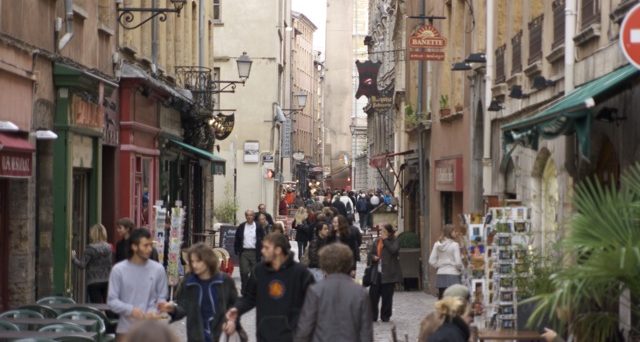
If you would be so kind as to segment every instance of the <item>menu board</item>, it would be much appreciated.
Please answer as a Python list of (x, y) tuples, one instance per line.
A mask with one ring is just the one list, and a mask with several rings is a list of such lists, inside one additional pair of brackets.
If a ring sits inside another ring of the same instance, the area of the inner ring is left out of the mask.
[(221, 225), (220, 228), (220, 247), (226, 249), (230, 256), (233, 261), (234, 265), (239, 265), (239, 257), (235, 253), (234, 246), (237, 227), (232, 225)]

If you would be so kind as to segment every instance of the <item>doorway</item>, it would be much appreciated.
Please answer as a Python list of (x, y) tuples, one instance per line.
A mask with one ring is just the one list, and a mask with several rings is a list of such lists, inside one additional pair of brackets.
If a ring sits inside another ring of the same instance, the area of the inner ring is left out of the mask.
[[(87, 235), (89, 220), (89, 171), (74, 169), (73, 175), (72, 196), (72, 234), (71, 249), (76, 251), (78, 255), (83, 255), (85, 251), (85, 247), (87, 242)], [(85, 303), (85, 271), (77, 267), (71, 267), (71, 273), (73, 288), (73, 299), (80, 303)]]
[(4, 311), (8, 309), (8, 302), (9, 296), (8, 285), (9, 281), (8, 277), (9, 249), (8, 209), (7, 211), (9, 200), (8, 202), (7, 180), (3, 179), (0, 179), (0, 273), (3, 275), (0, 279), (0, 311)]

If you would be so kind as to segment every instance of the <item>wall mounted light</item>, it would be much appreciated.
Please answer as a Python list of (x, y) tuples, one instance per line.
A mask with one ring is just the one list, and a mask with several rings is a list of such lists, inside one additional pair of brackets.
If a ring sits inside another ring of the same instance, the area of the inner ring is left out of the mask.
[(0, 131), (11, 132), (19, 131), (19, 127), (14, 123), (10, 121), (0, 121)]
[(463, 61), (466, 63), (486, 63), (486, 55), (483, 53), (472, 53)]
[(502, 105), (502, 103), (495, 99), (491, 101), (490, 105), (487, 110), (492, 112), (496, 112), (501, 110), (505, 108)]
[(528, 94), (524, 94), (520, 85), (513, 85), (511, 88), (509, 96), (511, 98), (518, 99), (522, 99), (528, 97)]
[(547, 87), (555, 85), (556, 81), (550, 80), (545, 78), (544, 76), (539, 75), (534, 77), (532, 85), (533, 88), (540, 90), (547, 88)]
[(39, 129), (34, 132), (31, 134), (35, 136), (37, 140), (55, 140), (59, 137), (56, 133), (51, 130), (41, 129)]
[(452, 66), (451, 70), (454, 71), (467, 71), (472, 69), (472, 68), (470, 64), (465, 62), (460, 62), (456, 63), (453, 63)]

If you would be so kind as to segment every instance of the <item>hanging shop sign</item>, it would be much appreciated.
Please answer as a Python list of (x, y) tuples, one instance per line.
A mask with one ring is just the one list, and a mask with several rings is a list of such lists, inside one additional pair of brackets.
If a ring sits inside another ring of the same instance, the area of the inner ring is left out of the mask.
[(439, 31), (432, 25), (427, 24), (420, 27), (410, 36), (409, 41), (409, 48), (429, 48), (442, 49), (446, 47), (447, 43), (446, 38), (442, 37)]
[(436, 191), (460, 192), (463, 191), (463, 183), (462, 156), (457, 158), (453, 158), (440, 160), (435, 161), (435, 173)]
[(359, 59), (356, 63), (359, 75), (359, 86), (355, 96), (357, 99), (364, 95), (368, 97), (377, 96), (379, 95), (379, 91), (377, 85), (377, 79), (379, 71), (381, 65), (380, 61), (375, 63), (370, 61), (360, 62)]
[(231, 113), (230, 115), (226, 115), (219, 113), (215, 116), (214, 131), (216, 140), (224, 140), (230, 135), (233, 130), (235, 123), (235, 113)]
[(391, 96), (374, 96), (370, 98), (372, 109), (378, 112), (383, 112), (389, 110), (393, 105), (393, 97)]
[[(427, 24), (419, 27), (409, 38), (409, 60), (428, 61), (443, 61), (445, 56), (444, 52), (440, 51), (432, 51), (433, 49), (437, 50), (441, 50), (445, 48), (447, 44), (447, 41), (433, 25)], [(418, 50), (411, 50), (413, 49), (420, 49)]]
[(0, 177), (15, 178), (29, 178), (32, 173), (32, 153), (11, 151), (2, 151), (0, 154)]

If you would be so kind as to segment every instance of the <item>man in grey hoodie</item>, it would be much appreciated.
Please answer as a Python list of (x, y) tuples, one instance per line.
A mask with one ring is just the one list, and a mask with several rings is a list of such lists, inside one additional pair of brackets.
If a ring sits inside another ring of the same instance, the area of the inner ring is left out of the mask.
[(120, 262), (113, 267), (109, 281), (108, 304), (111, 310), (120, 316), (116, 332), (119, 341), (123, 340), (131, 325), (139, 320), (159, 318), (156, 308), (158, 304), (166, 302), (168, 289), (166, 273), (162, 265), (150, 259), (153, 248), (151, 236), (148, 230), (140, 228), (135, 230), (131, 233), (129, 242), (130, 250), (129, 259)]

